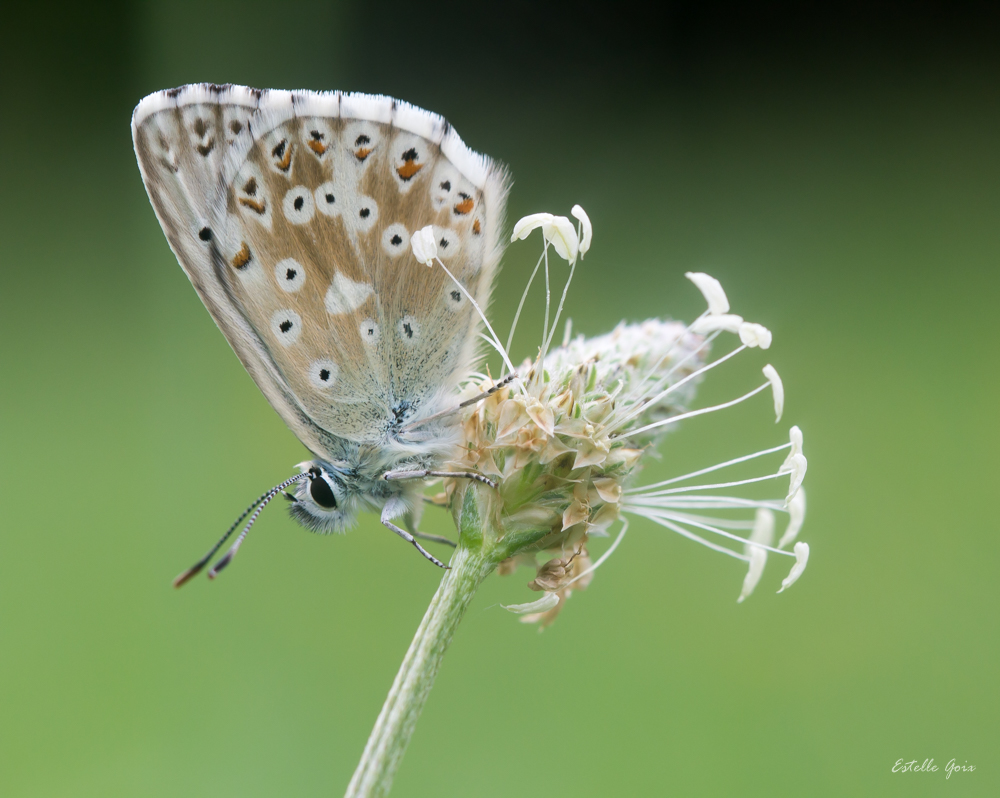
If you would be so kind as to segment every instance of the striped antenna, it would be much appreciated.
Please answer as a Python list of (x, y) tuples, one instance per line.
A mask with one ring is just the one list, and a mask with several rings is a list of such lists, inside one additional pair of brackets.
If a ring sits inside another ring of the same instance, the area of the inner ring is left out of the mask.
[(292, 484), (310, 476), (308, 471), (290, 478), (261, 495), (242, 513), (214, 546), (209, 550), (207, 554), (191, 567), (177, 576), (173, 582), (173, 587), (178, 588), (202, 571), (211, 559), (228, 539), (245, 517), (253, 511), (253, 515), (231, 548), (209, 573), (209, 577), (214, 579), (218, 572), (228, 564), (236, 552), (263, 508), (280, 492)]

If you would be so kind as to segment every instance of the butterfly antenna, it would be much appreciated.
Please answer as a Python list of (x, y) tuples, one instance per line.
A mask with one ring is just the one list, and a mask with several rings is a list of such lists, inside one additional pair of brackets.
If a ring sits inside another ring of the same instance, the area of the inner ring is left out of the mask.
[[(249, 520), (232, 545), (223, 556), (212, 568), (208, 573), (209, 579), (214, 579), (234, 558), (251, 528), (254, 524), (262, 511), (272, 499), (291, 485), (309, 477), (309, 472), (305, 472), (291, 478), (276, 486), (266, 493), (254, 511)], [(216, 551), (225, 539), (225, 538), (216, 547)]]
[(289, 480), (276, 488), (271, 489), (260, 496), (235, 520), (231, 526), (215, 545), (210, 549), (208, 553), (192, 566), (177, 576), (173, 581), (173, 587), (179, 588), (196, 575), (204, 568), (215, 554), (230, 537), (240, 523), (256, 508), (263, 503), (270, 500), (271, 495), (277, 490), (282, 490), (290, 484), (306, 475), (304, 474)]

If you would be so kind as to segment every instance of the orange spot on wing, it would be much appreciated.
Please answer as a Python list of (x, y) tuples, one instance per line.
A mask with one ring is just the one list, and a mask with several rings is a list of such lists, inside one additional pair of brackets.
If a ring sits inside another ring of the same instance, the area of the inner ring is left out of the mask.
[(238, 202), (242, 205), (249, 208), (258, 214), (263, 215), (266, 208), (266, 202), (262, 201), (259, 201), (244, 197), (240, 197)]
[(292, 152), (293, 148), (291, 144), (289, 144), (281, 161), (277, 162), (277, 167), (282, 171), (287, 171), (290, 166), (292, 157)]
[(307, 142), (307, 146), (314, 152), (318, 155), (323, 155), (329, 147), (316, 140), (311, 140)]
[(413, 160), (406, 160), (396, 171), (402, 180), (407, 181), (411, 179), (415, 175), (423, 168), (423, 164), (418, 164)]
[(476, 219), (473, 223), (472, 227), (474, 234), (478, 235), (481, 234), (481, 227), (479, 219)]
[(465, 215), (471, 212), (474, 206), (474, 202), (471, 197), (465, 196), (463, 200), (454, 206), (454, 211), (456, 214)]
[(240, 270), (246, 267), (251, 262), (251, 253), (247, 243), (243, 241), (241, 249), (237, 252), (232, 261), (233, 268)]
[(363, 162), (369, 155), (373, 151), (369, 148), (361, 147), (356, 150), (354, 154), (358, 160)]

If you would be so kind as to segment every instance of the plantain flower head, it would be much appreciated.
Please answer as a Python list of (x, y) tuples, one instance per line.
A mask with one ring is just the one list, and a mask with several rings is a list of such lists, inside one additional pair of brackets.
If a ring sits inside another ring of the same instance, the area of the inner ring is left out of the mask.
[[(498, 570), (509, 575), (524, 566), (534, 571), (528, 587), (543, 594), (540, 599), (505, 606), (526, 622), (552, 623), (574, 590), (582, 590), (623, 541), (631, 517), (639, 517), (740, 561), (747, 566), (738, 602), (749, 597), (763, 577), (769, 555), (795, 559), (782, 591), (800, 577), (808, 559), (808, 545), (796, 540), (805, 520), (805, 499), (801, 487), (806, 469), (800, 428), (792, 427), (787, 442), (651, 484), (639, 484), (641, 467), (661, 449), (665, 434), (682, 423), (704, 423), (696, 418), (727, 409), (769, 390), (776, 419), (780, 421), (785, 403), (785, 387), (772, 364), (760, 366), (765, 380), (740, 396), (712, 406), (697, 406), (697, 387), (714, 369), (755, 349), (767, 349), (773, 341), (769, 329), (731, 313), (729, 301), (720, 283), (705, 273), (687, 273), (706, 300), (709, 308), (691, 324), (661, 319), (619, 324), (612, 332), (592, 338), (573, 336), (568, 322), (561, 345), (552, 345), (576, 259), (588, 250), (592, 237), (591, 222), (577, 205), (571, 214), (580, 221), (576, 230), (565, 217), (536, 213), (517, 222), (512, 240), (523, 239), (536, 227), (543, 230), (544, 250), (531, 281), (544, 264), (547, 287), (549, 244), (572, 267), (553, 317), (547, 300), (544, 331), (537, 355), (511, 370), (508, 352), (514, 329), (503, 348), (490, 326), (491, 340), (509, 366), (497, 379), (482, 374), (467, 386), (468, 397), (492, 391), (487, 399), (467, 405), (461, 418), (462, 437), (449, 466), (454, 471), (478, 471), (498, 483), (495, 489), (461, 479), (445, 479), (445, 496), (461, 529), (487, 518), (506, 557)], [(740, 479), (719, 478), (716, 473), (751, 466), (786, 451), (790, 452), (782, 465)], [(738, 495), (744, 486), (779, 483), (787, 479), (787, 489), (764, 499)], [(613, 528), (616, 536), (595, 560), (589, 550), (594, 538), (608, 538)], [(789, 516), (777, 547), (773, 546), (778, 514)], [(712, 357), (713, 349), (728, 343), (722, 355)], [(794, 542), (793, 552), (782, 548)]]

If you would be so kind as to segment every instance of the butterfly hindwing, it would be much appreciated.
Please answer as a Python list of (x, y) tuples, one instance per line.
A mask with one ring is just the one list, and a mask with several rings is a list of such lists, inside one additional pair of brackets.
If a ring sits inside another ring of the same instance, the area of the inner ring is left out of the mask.
[(335, 454), (338, 439), (376, 445), (401, 424), (442, 410), (472, 363), (479, 321), (469, 301), (442, 270), (417, 264), (408, 243), (414, 231), (433, 224), (441, 260), (483, 306), (487, 302), (498, 260), (506, 179), (501, 169), (467, 149), (444, 119), (388, 98), (363, 95), (272, 92), (202, 85), (152, 95), (139, 105), (132, 121), (136, 150), (150, 197), (174, 251), (212, 315), (267, 398), (310, 450)]

